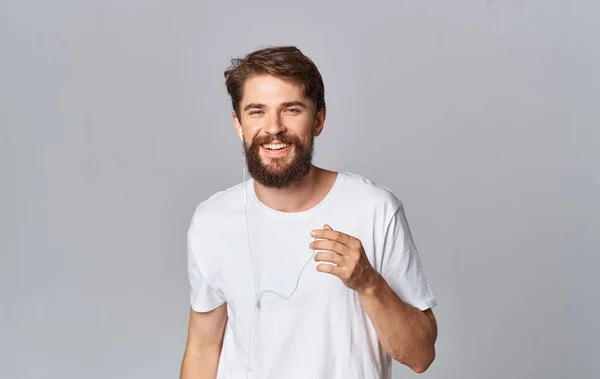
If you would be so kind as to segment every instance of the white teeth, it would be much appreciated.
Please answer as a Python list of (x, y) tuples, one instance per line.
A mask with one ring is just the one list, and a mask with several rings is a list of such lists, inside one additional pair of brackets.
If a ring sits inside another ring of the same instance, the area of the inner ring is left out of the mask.
[(288, 144), (266, 144), (268, 145), (263, 145), (264, 148), (272, 150), (277, 150), (285, 148), (289, 146)]

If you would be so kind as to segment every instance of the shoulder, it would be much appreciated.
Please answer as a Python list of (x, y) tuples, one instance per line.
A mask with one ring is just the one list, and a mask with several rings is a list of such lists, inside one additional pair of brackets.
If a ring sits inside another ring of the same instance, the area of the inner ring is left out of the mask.
[(359, 174), (348, 172), (344, 172), (345, 177), (345, 189), (352, 194), (355, 199), (360, 199), (360, 202), (368, 206), (381, 210), (384, 214), (389, 215), (393, 214), (402, 206), (402, 202), (399, 196), (387, 187), (368, 178)]
[(217, 218), (223, 218), (235, 213), (243, 211), (244, 203), (244, 188), (245, 182), (242, 182), (217, 192), (211, 195), (207, 198), (201, 201), (195, 208), (192, 215), (191, 222), (192, 227), (209, 223), (214, 223)]

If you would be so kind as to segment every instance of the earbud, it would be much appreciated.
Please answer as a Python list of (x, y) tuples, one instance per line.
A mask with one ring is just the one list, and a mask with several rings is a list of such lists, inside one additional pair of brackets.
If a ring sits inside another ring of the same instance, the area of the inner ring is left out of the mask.
[(238, 134), (241, 140), (243, 141), (243, 137), (242, 128), (240, 128), (242, 127), (238, 128)]

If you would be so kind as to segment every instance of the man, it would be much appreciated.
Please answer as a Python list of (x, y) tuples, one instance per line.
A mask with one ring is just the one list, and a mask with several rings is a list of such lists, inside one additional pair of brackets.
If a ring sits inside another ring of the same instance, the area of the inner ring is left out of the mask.
[(436, 303), (423, 271), (400, 200), (388, 189), (356, 174), (326, 170), (312, 164), (313, 141), (323, 131), (326, 113), (323, 80), (314, 63), (296, 48), (287, 46), (262, 49), (234, 61), (225, 73), (227, 89), (232, 100), (234, 126), (242, 141), (250, 179), (213, 195), (196, 208), (188, 233), (188, 271), (191, 288), (191, 308), (187, 343), (181, 370), (181, 379), (231, 379), (247, 377), (265, 379), (391, 379), (391, 357), (420, 374), (434, 361), (437, 324), (431, 309)]

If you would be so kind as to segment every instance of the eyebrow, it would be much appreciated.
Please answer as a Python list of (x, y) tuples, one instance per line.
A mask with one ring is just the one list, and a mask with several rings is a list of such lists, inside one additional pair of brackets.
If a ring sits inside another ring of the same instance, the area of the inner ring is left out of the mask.
[[(290, 102), (285, 102), (280, 104), (280, 106), (284, 107), (299, 106), (304, 108), (307, 109), (307, 108), (306, 104), (301, 101), (288, 101)], [(259, 103), (249, 103), (251, 104), (247, 104), (244, 108), (244, 112), (245, 111), (249, 109), (263, 109), (267, 107), (263, 104)]]

